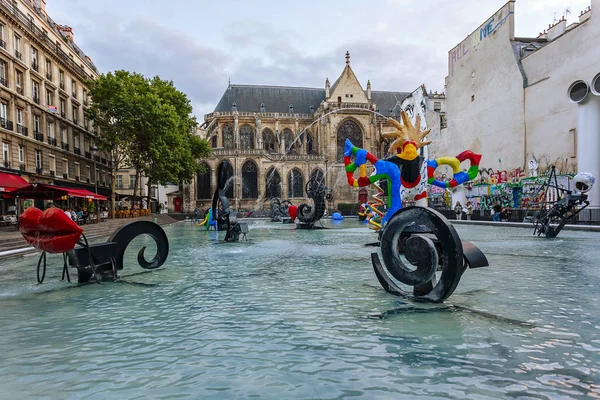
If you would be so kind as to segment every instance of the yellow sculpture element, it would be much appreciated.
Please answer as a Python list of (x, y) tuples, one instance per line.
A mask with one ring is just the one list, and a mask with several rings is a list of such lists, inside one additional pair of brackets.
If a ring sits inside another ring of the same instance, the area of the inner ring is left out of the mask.
[[(395, 154), (396, 149), (403, 149), (398, 155), (401, 158), (408, 160), (414, 160), (418, 155), (418, 149), (423, 147), (432, 143), (432, 141), (422, 141), (430, 132), (430, 130), (420, 132), (420, 116), (417, 114), (415, 126), (413, 125), (405, 111), (401, 111), (401, 117), (403, 124), (391, 118), (387, 119), (391, 124), (395, 126), (397, 130), (395, 132), (382, 134), (385, 139), (395, 139), (390, 146), (389, 151), (390, 154)], [(404, 146), (406, 142), (410, 142), (405, 146)]]

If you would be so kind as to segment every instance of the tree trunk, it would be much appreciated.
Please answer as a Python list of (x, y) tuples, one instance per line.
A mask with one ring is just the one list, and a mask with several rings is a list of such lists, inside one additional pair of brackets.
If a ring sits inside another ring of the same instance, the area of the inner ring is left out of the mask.
[(133, 209), (136, 203), (136, 197), (138, 190), (139, 185), (138, 181), (139, 177), (139, 173), (136, 167), (135, 174), (135, 183), (133, 186), (133, 194), (131, 200), (131, 209)]
[(114, 219), (116, 218), (116, 211), (115, 213), (116, 207), (116, 175), (117, 169), (116, 171), (114, 160), (113, 163), (111, 181), (111, 214), (112, 212), (111, 218)]
[(147, 205), (148, 209), (150, 209), (151, 193), (151, 182), (149, 178), (147, 180)]

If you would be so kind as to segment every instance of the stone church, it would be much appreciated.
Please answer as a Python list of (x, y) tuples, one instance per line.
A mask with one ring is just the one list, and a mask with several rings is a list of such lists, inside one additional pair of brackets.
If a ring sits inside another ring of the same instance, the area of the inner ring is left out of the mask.
[[(346, 64), (339, 78), (332, 84), (326, 79), (324, 88), (309, 88), (274, 86), (240, 85), (230, 84), (213, 112), (205, 116), (201, 132), (212, 145), (212, 155), (204, 160), (206, 172), (198, 175), (197, 180), (183, 186), (183, 212), (191, 212), (196, 207), (202, 210), (209, 208), (222, 169), (228, 179), (227, 192), (232, 208), (241, 211), (257, 210), (268, 206), (271, 198), (288, 199), (295, 205), (307, 202), (305, 185), (312, 176), (324, 180), (327, 187), (333, 190), (335, 204), (328, 204), (333, 209), (340, 203), (365, 202), (371, 188), (353, 189), (347, 184), (343, 162), (343, 147), (347, 137), (357, 146), (364, 148), (381, 158), (385, 157), (389, 145), (382, 137), (382, 132), (393, 129), (386, 116), (398, 118), (401, 109), (420, 109), (426, 117), (429, 104), (424, 85), (415, 92), (374, 91), (369, 80), (364, 89), (350, 66), (350, 55), (346, 52)], [(418, 105), (406, 106), (406, 100), (415, 97), (422, 102)], [(431, 123), (432, 118), (423, 118), (423, 124)], [(436, 101), (436, 114), (441, 110)]]

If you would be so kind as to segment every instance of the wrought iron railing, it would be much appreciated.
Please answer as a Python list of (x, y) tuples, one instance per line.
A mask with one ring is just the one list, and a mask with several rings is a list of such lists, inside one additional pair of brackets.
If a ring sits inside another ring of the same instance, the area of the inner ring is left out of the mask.
[(23, 126), (24, 125), (18, 124), (17, 125), (17, 133), (18, 133), (24, 136), (28, 136), (28, 128)]
[(34, 131), (34, 139), (43, 142), (44, 140), (44, 135), (41, 133), (37, 131)]
[(13, 122), (4, 118), (0, 118), (0, 127), (12, 131), (13, 129)]

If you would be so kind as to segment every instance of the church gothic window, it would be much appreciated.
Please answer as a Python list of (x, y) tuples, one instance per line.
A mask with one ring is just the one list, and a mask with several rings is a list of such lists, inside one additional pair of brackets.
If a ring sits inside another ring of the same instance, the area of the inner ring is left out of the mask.
[(225, 124), (222, 129), (223, 143), (223, 147), (226, 149), (233, 149), (235, 140), (234, 137), (234, 133), (232, 125), (228, 124)]
[(209, 166), (203, 162), (204, 172), (197, 174), (197, 199), (201, 199), (203, 200), (212, 198), (211, 183), (211, 170)]
[(307, 154), (317, 154), (315, 143), (312, 134), (309, 132), (307, 132), (306, 135), (306, 146)]
[(293, 169), (288, 176), (288, 183), (289, 197), (293, 198), (304, 197), (304, 186), (302, 174), (299, 169)]
[(345, 142), (349, 138), (353, 145), (360, 148), (363, 148), (363, 144), (362, 131), (359, 125), (355, 121), (348, 119), (341, 124), (338, 129), (337, 134), (337, 162), (343, 162)]
[(275, 152), (275, 137), (273, 133), (270, 129), (265, 129), (263, 132), (263, 146), (264, 150), (271, 152)]
[(230, 179), (234, 176), (233, 166), (228, 162), (224, 161), (219, 165), (217, 173), (222, 181), (218, 183), (222, 186), (219, 188), (225, 189), (225, 196), (228, 198), (234, 198), (234, 179)]
[(245, 149), (253, 149), (254, 147), (254, 133), (252, 129), (249, 125), (243, 125), (240, 130), (239, 137), (240, 135), (240, 148)]
[(291, 130), (286, 128), (284, 131), (284, 139), (286, 150), (286, 154), (297, 154), (297, 148), (299, 144), (299, 140), (295, 142), (295, 137)]
[(281, 178), (279, 172), (275, 168), (271, 168), (265, 175), (265, 179), (266, 197), (267, 199), (276, 198), (281, 198), (282, 191), (281, 188)]
[(258, 198), (258, 177), (257, 168), (256, 164), (252, 161), (248, 160), (243, 164), (242, 169), (242, 199), (254, 199)]

